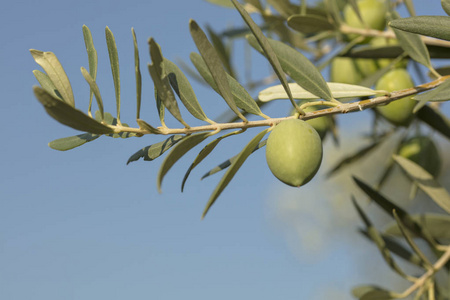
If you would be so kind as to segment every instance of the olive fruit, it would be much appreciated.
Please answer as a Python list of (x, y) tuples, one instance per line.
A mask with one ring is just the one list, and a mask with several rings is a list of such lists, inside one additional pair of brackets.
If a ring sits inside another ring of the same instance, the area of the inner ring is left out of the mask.
[(355, 59), (347, 57), (337, 57), (332, 60), (330, 67), (330, 81), (335, 82), (351, 84), (357, 84), (362, 81), (365, 77), (372, 74), (378, 70), (375, 60), (371, 59), (367, 59), (361, 58)]
[(429, 173), (435, 177), (440, 173), (441, 162), (438, 150), (436, 146), (432, 140), (428, 137), (424, 136), (418, 136), (409, 139), (402, 144), (397, 154), (408, 159), (414, 162), (423, 168)]
[(307, 183), (312, 179), (319, 169), (322, 159), (322, 143), (319, 135), (313, 127), (304, 121), (297, 119), (289, 119), (279, 123), (271, 132), (268, 138), (266, 146), (266, 159), (271, 172), (281, 181), (291, 186), (298, 187)]
[[(399, 126), (408, 126), (414, 116), (412, 112), (416, 102), (409, 96), (392, 102), (384, 106), (378, 106), (376, 109), (384, 118), (393, 124)], [(384, 90), (390, 92), (414, 87), (414, 85), (410, 75), (404, 68), (397, 68), (388, 72), (379, 79), (375, 87), (378, 90)]]
[[(386, 6), (383, 0), (359, 0), (357, 3), (358, 8), (362, 18), (367, 26), (371, 29), (384, 30), (386, 23)], [(347, 24), (352, 27), (364, 29), (365, 25), (360, 21), (356, 13), (350, 4), (347, 4), (344, 8), (344, 17)], [(353, 39), (359, 35), (354, 34), (350, 34), (348, 38)], [(371, 40), (368, 36), (363, 42), (367, 43)]]
[[(393, 39), (381, 37), (375, 37), (370, 41), (370, 45), (374, 47), (378, 47), (393, 46), (398, 45), (398, 41), (397, 39)], [(391, 63), (393, 59), (387, 58), (381, 58), (376, 60), (377, 67), (379, 68), (383, 68), (387, 66)], [(406, 68), (407, 64), (407, 60), (403, 58), (403, 60), (395, 64), (396, 69), (397, 68)]]
[[(326, 135), (332, 124), (332, 117), (330, 116), (323, 116), (304, 121), (313, 127), (317, 132), (322, 140), (324, 139)], [(317, 110), (323, 109), (325, 107), (319, 106), (310, 106), (302, 110), (307, 113), (309, 112), (313, 112)], [(295, 115), (297, 112), (294, 108), (291, 112), (291, 115)]]

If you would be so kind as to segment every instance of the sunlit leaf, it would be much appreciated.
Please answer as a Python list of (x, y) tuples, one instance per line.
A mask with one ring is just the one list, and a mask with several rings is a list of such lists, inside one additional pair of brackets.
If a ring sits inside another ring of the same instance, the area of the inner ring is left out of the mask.
[(447, 14), (448, 15), (450, 15), (450, 0), (441, 0), (441, 5), (443, 9)]
[(54, 97), (61, 100), (62, 102), (62, 97), (59, 93), (55, 86), (48, 76), (48, 75), (38, 70), (34, 70), (33, 73), (35, 77), (38, 81), (41, 86), (46, 92), (50, 94)]
[(140, 128), (149, 131), (150, 133), (157, 134), (161, 134), (161, 131), (158, 129), (152, 126), (146, 122), (140, 119), (138, 119), (136, 120)]
[(90, 142), (97, 139), (97, 138), (101, 136), (99, 135), (88, 133), (78, 135), (64, 138), (57, 139), (49, 143), (49, 147), (55, 150), (64, 151), (70, 150), (85, 144), (85, 143)]
[(75, 107), (74, 97), (71, 85), (67, 76), (62, 66), (56, 56), (51, 52), (44, 52), (37, 50), (31, 49), (30, 52), (36, 62), (43, 68), (47, 75), (53, 83), (56, 89), (61, 96), (63, 101), (68, 104), (72, 107)]
[(450, 40), (450, 16), (416, 16), (414, 17), (402, 18), (391, 21), (389, 25), (396, 30), (400, 30), (411, 33), (434, 37), (440, 39), (446, 40)]
[(234, 101), (225, 70), (219, 57), (216, 51), (209, 41), (204, 32), (194, 20), (190, 20), (190, 23), (189, 23), (191, 35), (208, 69), (212, 76), (220, 95), (222, 96), (232, 111), (243, 120), (247, 122), (247, 120), (238, 109)]
[[(209, 171), (201, 177), (201, 180), (227, 168), (233, 163), (236, 161), (237, 157), (237, 155), (236, 155), (225, 161), (219, 165), (215, 167)], [(265, 139), (258, 144), (253, 151), (253, 152), (265, 146), (267, 141), (267, 139)]]
[(111, 68), (113, 79), (114, 84), (116, 101), (117, 118), (120, 125), (120, 105), (121, 107), (120, 98), (120, 78), (119, 61), (117, 47), (114, 36), (110, 29), (106, 26), (105, 31), (106, 41), (108, 50)]
[(259, 26), (252, 20), (250, 16), (245, 10), (241, 4), (235, 0), (231, 0), (251, 30), (257, 42), (261, 48), (272, 67), (278, 78), (285, 89), (293, 106), (296, 106), (289, 89), (288, 83), (283, 71), (282, 67), (277, 57), (268, 40), (264, 35)]
[[(450, 239), (450, 216), (441, 214), (420, 214), (418, 215), (411, 215), (411, 218), (421, 226), (426, 228), (435, 239)], [(396, 222), (392, 222), (392, 223), (388, 225), (384, 231), (387, 234), (395, 236), (401, 236), (401, 232)]]
[(353, 179), (359, 188), (367, 195), (381, 208), (389, 215), (393, 218), (392, 211), (395, 210), (405, 226), (413, 233), (424, 238), (428, 242), (433, 245), (436, 243), (427, 230), (425, 229), (412, 219), (406, 211), (391, 201), (371, 187), (359, 179), (353, 176)]
[(368, 292), (359, 298), (359, 300), (388, 300), (401, 298), (400, 295), (396, 294), (396, 293), (385, 290), (373, 290)]
[(413, 98), (414, 100), (423, 101), (446, 101), (450, 100), (450, 80), (446, 80), (446, 81), (436, 88), (431, 90), (414, 96)]
[(385, 290), (377, 286), (371, 285), (360, 285), (362, 286), (358, 286), (352, 289), (352, 292), (353, 296), (359, 299), (365, 294), (369, 293), (367, 292), (378, 291), (383, 291)]
[(437, 110), (428, 106), (421, 108), (417, 113), (417, 117), (422, 121), (427, 124), (432, 128), (440, 133), (449, 139), (450, 139), (450, 120), (443, 114)]
[(267, 0), (268, 3), (273, 6), (274, 9), (279, 12), (282, 16), (286, 18), (295, 13), (296, 13), (296, 7), (287, 0)]
[[(236, 106), (249, 113), (262, 116), (263, 114), (258, 106), (254, 100), (244, 88), (232, 77), (226, 73), (229, 86)], [(202, 57), (197, 53), (191, 53), (190, 58), (192, 62), (198, 71), (204, 79), (216, 92), (220, 94), (220, 93), (210, 72)]]
[(225, 7), (229, 8), (233, 8), (234, 7), (229, 0), (204, 0), (213, 4), (214, 4)]
[[(94, 81), (96, 80), (98, 64), (98, 57), (97, 52), (94, 46), (93, 40), (91, 32), (87, 26), (83, 24), (82, 30), (83, 28), (83, 33), (85, 45), (88, 57), (89, 69), (89, 73), (91, 77), (92, 77)], [(91, 114), (91, 110), (93, 97), (94, 96), (94, 92), (91, 88), (90, 93), (90, 98), (89, 103), (88, 114)]]
[(134, 154), (128, 159), (127, 164), (138, 160), (142, 157), (144, 161), (151, 161), (157, 158), (163, 154), (173, 146), (185, 137), (184, 135), (173, 135), (165, 140), (155, 144), (145, 147), (138, 151)]
[(198, 101), (191, 85), (186, 77), (180, 69), (172, 62), (164, 58), (164, 68), (167, 75), (170, 83), (173, 89), (189, 112), (195, 117), (203, 121), (207, 121), (209, 120), (206, 116), (203, 110)]
[[(210, 26), (206, 26), (206, 29), (211, 40), (212, 44), (216, 50), (227, 72), (235, 79), (236, 75), (234, 71), (232, 66), (230, 53), (231, 48), (226, 46), (223, 42), (223, 40), (219, 35), (214, 32)], [(231, 1), (230, 3), (229, 1), (230, 5), (232, 5)]]
[[(100, 111), (96, 111), (95, 114), (95, 119), (98, 121), (103, 123), (103, 124), (116, 126), (119, 125), (118, 122), (117, 118), (113, 117), (113, 115), (107, 112), (104, 113), (104, 118), (102, 121), (102, 117)], [(122, 131), (122, 132), (117, 133), (109, 134), (106, 135), (115, 138), (126, 138), (135, 137), (136, 133)], [(125, 123), (121, 123), (120, 126), (123, 127), (130, 127)]]
[[(327, 84), (334, 98), (350, 98), (372, 96), (377, 93), (373, 90), (366, 87), (341, 83), (328, 82)], [(266, 102), (277, 99), (287, 99), (288, 97), (282, 85), (277, 85), (265, 89), (260, 92), (258, 96), (259, 100)], [(321, 98), (309, 92), (300, 86), (296, 83), (290, 83), (289, 86), (292, 93), (293, 98), (306, 100), (307, 99), (319, 99)]]
[(255, 148), (264, 136), (271, 128), (267, 128), (256, 135), (241, 151), (236, 157), (236, 158), (232, 163), (214, 190), (209, 199), (202, 215), (203, 219), (207, 213), (216, 200), (232, 179), (242, 165), (249, 156), (253, 153)]
[(293, 15), (288, 18), (288, 25), (292, 28), (299, 32), (307, 34), (316, 33), (329, 30), (334, 30), (337, 28), (332, 24), (330, 23), (328, 19), (320, 16), (314, 15)]
[(169, 79), (164, 69), (164, 59), (161, 52), (159, 45), (155, 42), (153, 38), (149, 39), (150, 52), (152, 60), (152, 64), (149, 64), (148, 67), (153, 81), (156, 87), (157, 93), (157, 101), (159, 96), (159, 98), (164, 105), (175, 118), (186, 127), (189, 128), (189, 125), (182, 119), (180, 111), (174, 94), (172, 89), (170, 85)]
[[(317, 68), (302, 54), (293, 48), (281, 42), (269, 39), (267, 39), (280, 63), (282, 68), (295, 82), (306, 90), (319, 97), (325, 100), (331, 101), (333, 98), (326, 82)], [(255, 38), (248, 35), (247, 39), (252, 46), (255, 46)]]
[[(400, 45), (405, 51), (412, 59), (429, 68), (431, 67), (430, 56), (426, 47), (420, 36), (411, 32), (407, 32), (400, 30), (395, 26), (396, 22), (403, 20), (404, 19), (395, 19), (388, 23), (393, 30), (398, 40)], [(395, 16), (395, 14), (392, 15)]]
[(174, 164), (184, 155), (191, 149), (196, 146), (212, 134), (209, 132), (204, 132), (202, 133), (194, 134), (186, 137), (166, 156), (160, 167), (157, 178), (157, 189), (161, 194), (161, 185), (164, 177)]
[(393, 155), (394, 159), (414, 182), (418, 185), (420, 189), (424, 191), (432, 200), (448, 213), (450, 213), (450, 195), (445, 188), (444, 188), (435, 180), (434, 180), (433, 176), (420, 166), (410, 160), (398, 155)]
[(104, 118), (104, 112), (103, 103), (100, 92), (98, 86), (96, 82), (87, 71), (84, 67), (81, 67), (81, 71), (83, 76), (89, 85), (90, 87), (91, 92), (94, 94), (97, 101), (97, 104), (101, 114), (101, 120), (105, 119)]
[(239, 131), (234, 131), (219, 137), (214, 140), (206, 145), (199, 153), (192, 164), (191, 164), (186, 173), (183, 179), (181, 187), (181, 191), (183, 192), (185, 184), (186, 181), (192, 170), (206, 158), (215, 148), (219, 143), (222, 140), (230, 136), (238, 134), (244, 132), (241, 130), (237, 130)]
[(137, 106), (136, 113), (136, 119), (140, 118), (141, 99), (142, 93), (142, 77), (140, 69), (140, 62), (139, 53), (136, 35), (133, 27), (131, 30), (132, 32), (134, 48), (135, 71), (136, 85), (136, 102)]
[(74, 129), (91, 133), (98, 134), (108, 134), (113, 132), (112, 129), (98, 122), (85, 114), (79, 110), (74, 108), (68, 104), (54, 97), (43, 89), (39, 87), (35, 86), (33, 89), (35, 96), (44, 107), (47, 113), (56, 120), (61, 123)]

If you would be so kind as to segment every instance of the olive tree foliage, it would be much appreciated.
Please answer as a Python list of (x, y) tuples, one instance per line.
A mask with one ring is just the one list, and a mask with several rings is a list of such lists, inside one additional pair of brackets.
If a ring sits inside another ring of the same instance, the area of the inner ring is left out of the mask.
[[(412, 1), (350, 0), (316, 2), (279, 0), (208, 0), (213, 3), (234, 9), (243, 19), (244, 25), (217, 33), (208, 28), (206, 32), (192, 19), (189, 23), (190, 32), (198, 51), (190, 54), (193, 67), (179, 66), (164, 57), (159, 44), (152, 38), (148, 39), (150, 61), (146, 68), (154, 84), (155, 100), (160, 124), (140, 118), (142, 80), (140, 56), (135, 33), (132, 28), (135, 54), (136, 102), (136, 127), (129, 126), (120, 119), (121, 100), (118, 54), (113, 32), (107, 27), (105, 31), (116, 97), (116, 115), (105, 112), (100, 91), (97, 85), (97, 54), (89, 27), (82, 26), (88, 59), (88, 69), (81, 67), (81, 72), (90, 88), (88, 113), (77, 110), (69, 79), (53, 52), (30, 50), (33, 57), (44, 71), (33, 71), (40, 85), (33, 88), (36, 97), (50, 116), (61, 123), (85, 133), (49, 142), (51, 148), (64, 151), (78, 147), (104, 136), (116, 138), (137, 138), (155, 135), (168, 136), (164, 141), (151, 144), (130, 156), (128, 163), (141, 159), (151, 161), (164, 155), (157, 178), (157, 187), (160, 191), (164, 177), (175, 163), (196, 146), (204, 144), (182, 180), (182, 191), (190, 173), (214, 150), (221, 151), (219, 145), (255, 126), (262, 129), (235, 155), (206, 173), (205, 177), (224, 171), (221, 179), (212, 192), (203, 213), (203, 218), (248, 157), (270, 143), (271, 132), (277, 124), (294, 119), (309, 123), (321, 138), (314, 141), (321, 150), (321, 140), (330, 136), (338, 142), (336, 115), (371, 110), (374, 115), (370, 143), (354, 153), (349, 153), (327, 172), (330, 176), (370, 155), (391, 137), (396, 136), (396, 147), (376, 186), (369, 185), (363, 178), (352, 177), (357, 187), (392, 218), (392, 223), (382, 229), (376, 228), (355, 198), (351, 198), (364, 226), (360, 231), (378, 247), (382, 258), (394, 272), (412, 283), (407, 290), (394, 292), (372, 285), (358, 286), (351, 292), (359, 299), (399, 299), (415, 295), (416, 299), (450, 299), (449, 277), (450, 265), (450, 194), (437, 182), (442, 164), (432, 136), (420, 133), (423, 126), (435, 136), (450, 139), (450, 122), (440, 109), (441, 104), (450, 99), (450, 67), (435, 68), (432, 63), (450, 58), (450, 15), (450, 0), (442, 0), (442, 16), (417, 16)], [(441, 213), (410, 214), (380, 191), (396, 164), (411, 180), (415, 188), (422, 191), (441, 208)], [(293, 147), (296, 156), (315, 156), (307, 146), (311, 141), (300, 132), (297, 139), (279, 129), (267, 157), (273, 174), (290, 185), (291, 179), (281, 179), (304, 172), (301, 162), (288, 155), (280, 156), (278, 149)], [(243, 39), (268, 61), (273, 70), (273, 76), (242, 85), (238, 82), (229, 45), (237, 39)], [(215, 121), (206, 116), (185, 73), (207, 83), (228, 105), (227, 120)], [(281, 99), (289, 99), (293, 110), (283, 118), (272, 118), (266, 104)], [(190, 126), (181, 116), (179, 105), (183, 105), (192, 116), (204, 123), (199, 126)], [(410, 275), (398, 264), (398, 260), (417, 266), (422, 272)], [(412, 65), (423, 82), (415, 86), (405, 68)], [(177, 128), (170, 128), (164, 123), (167, 112), (182, 124)], [(410, 16), (402, 19), (396, 11), (404, 5)], [(302, 185), (311, 179), (320, 165), (320, 161), (306, 179), (294, 185)], [(321, 72), (329, 65), (331, 82), (326, 82)], [(252, 89), (259, 89), (256, 97), (251, 96)], [(260, 89), (266, 82), (272, 82), (268, 88)], [(94, 97), (98, 109), (92, 112)], [(282, 173), (292, 166), (292, 173)], [(439, 275), (447, 279), (440, 282)]]

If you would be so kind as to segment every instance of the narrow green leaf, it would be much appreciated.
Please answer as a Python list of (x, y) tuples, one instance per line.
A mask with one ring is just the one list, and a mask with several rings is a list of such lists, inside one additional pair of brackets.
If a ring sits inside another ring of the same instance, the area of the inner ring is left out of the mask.
[(408, 11), (408, 13), (411, 15), (409, 16), (414, 16), (416, 15), (414, 5), (412, 0), (405, 0), (404, 2)]
[[(226, 70), (232, 77), (236, 77), (236, 75), (234, 71), (232, 66), (230, 53), (232, 48), (229, 46), (227, 47), (224, 43), (222, 38), (217, 34), (213, 31), (211, 27), (207, 25), (206, 28), (209, 37), (221, 60)], [(233, 8), (235, 7), (228, 1)]]
[[(219, 165), (215, 167), (209, 171), (201, 177), (201, 180), (227, 168), (235, 162), (238, 156), (239, 155), (236, 155), (225, 161)], [(262, 141), (254, 148), (253, 152), (257, 150), (258, 150), (266, 145), (267, 139), (266, 139)]]
[(361, 24), (363, 24), (365, 28), (367, 25), (364, 19), (361, 15), (361, 13), (359, 9), (359, 7), (356, 0), (348, 0), (347, 3), (350, 4), (353, 10), (356, 14)]
[(148, 65), (148, 68), (153, 81), (156, 87), (157, 93), (157, 100), (159, 96), (161, 101), (164, 105), (175, 118), (187, 128), (191, 127), (182, 119), (182, 118), (175, 96), (172, 89), (170, 85), (169, 79), (164, 68), (164, 59), (160, 47), (153, 38), (149, 38), (149, 44), (152, 63)]
[(446, 80), (446, 81), (436, 88), (432, 90), (416, 95), (412, 98), (415, 100), (422, 101), (434, 101), (432, 102), (441, 101), (446, 101), (450, 100), (450, 80)]
[[(372, 89), (366, 87), (355, 85), (346, 84), (340, 83), (328, 82), (327, 84), (331, 92), (333, 98), (349, 98), (364, 97), (376, 95), (376, 92)], [(266, 102), (278, 99), (287, 99), (288, 97), (282, 85), (277, 85), (265, 89), (260, 92), (258, 96), (259, 100), (263, 102)], [(304, 100), (311, 99), (319, 99), (321, 98), (309, 92), (300, 86), (296, 83), (290, 83), (289, 85), (292, 95), (294, 99), (300, 99)]]
[(206, 1), (211, 3), (214, 4), (224, 7), (231, 8), (233, 8), (233, 6), (230, 2), (229, 0), (206, 0)]
[(403, 157), (394, 154), (393, 158), (401, 167), (407, 174), (418, 186), (421, 189), (437, 204), (444, 210), (448, 213), (450, 213), (450, 194), (435, 180), (431, 174), (430, 174), (424, 169), (415, 163)]
[(316, 33), (329, 30), (336, 30), (336, 27), (332, 24), (331, 24), (327, 18), (315, 15), (293, 15), (288, 18), (288, 25), (292, 28), (299, 32), (307, 34)]
[(450, 16), (450, 0), (441, 0), (441, 5), (443, 9), (447, 14), (448, 15)]
[(34, 59), (44, 70), (54, 85), (61, 96), (62, 100), (66, 103), (70, 105), (71, 107), (75, 107), (74, 97), (71, 85), (69, 80), (61, 64), (55, 55), (51, 52), (44, 52), (37, 50), (31, 49), (30, 52)]
[(222, 140), (230, 136), (238, 134), (244, 132), (241, 130), (237, 130), (239, 131), (234, 131), (219, 137), (214, 140), (206, 145), (199, 153), (192, 164), (191, 164), (186, 173), (183, 179), (181, 187), (181, 191), (183, 192), (185, 184), (186, 181), (190, 174), (192, 170), (206, 158), (215, 148), (219, 143)]
[(99, 110), (101, 114), (101, 121), (103, 121), (104, 117), (104, 112), (103, 103), (100, 92), (98, 86), (96, 82), (87, 71), (84, 67), (81, 67), (81, 72), (83, 76), (89, 85), (91, 91), (95, 96)]
[(389, 215), (393, 218), (392, 211), (395, 210), (405, 226), (413, 233), (423, 238), (432, 245), (435, 245), (435, 241), (426, 229), (425, 229), (412, 219), (406, 211), (398, 206), (381, 194), (359, 179), (353, 176), (353, 179), (360, 189), (364, 192), (381, 208)]
[[(94, 79), (94, 82), (96, 80), (98, 64), (98, 55), (96, 50), (94, 46), (92, 35), (90, 29), (85, 25), (83, 25), (82, 30), (83, 28), (83, 33), (85, 45), (88, 57), (89, 68), (89, 72), (90, 76)], [(91, 88), (90, 91), (90, 98), (89, 103), (88, 114), (91, 115), (92, 99), (93, 101), (94, 92)]]
[(394, 29), (404, 31), (411, 33), (434, 37), (445, 40), (450, 40), (450, 16), (416, 16), (412, 17), (397, 19), (392, 21), (388, 24)]
[(450, 139), (450, 120), (443, 114), (437, 110), (429, 106), (425, 106), (418, 111), (417, 116), (420, 120), (427, 124), (432, 128), (440, 133), (444, 136)]
[(372, 241), (376, 244), (383, 258), (390, 268), (398, 274), (405, 278), (409, 277), (400, 268), (395, 261), (391, 255), (381, 235), (378, 231), (372, 224), (368, 217), (357, 203), (354, 197), (352, 197), (352, 201), (359, 215), (363, 221), (367, 229), (367, 233)]
[(49, 143), (49, 147), (55, 150), (64, 151), (70, 150), (74, 148), (78, 147), (86, 143), (97, 139), (100, 135), (88, 133), (78, 135), (64, 138), (57, 139)]
[(164, 68), (169, 79), (169, 81), (173, 89), (180, 99), (188, 111), (195, 117), (200, 120), (204, 121), (208, 121), (208, 119), (199, 103), (191, 85), (190, 84), (187, 78), (183, 73), (178, 67), (178, 66), (169, 60), (165, 59), (163, 60)]
[(359, 298), (359, 300), (388, 300), (401, 298), (401, 295), (385, 290), (374, 290), (368, 292)]
[(287, 0), (267, 0), (268, 3), (285, 18), (287, 18), (295, 13), (296, 13), (296, 7)]
[(112, 129), (98, 122), (85, 114), (79, 110), (74, 108), (70, 105), (54, 97), (43, 89), (39, 87), (35, 86), (33, 89), (35, 96), (44, 107), (47, 113), (56, 120), (61, 123), (74, 129), (91, 133), (96, 134), (108, 134), (113, 132)]
[(400, 45), (411, 58), (421, 64), (429, 68), (431, 68), (430, 56), (426, 46), (419, 35), (413, 33), (400, 30), (395, 26), (396, 22), (403, 20), (404, 19), (396, 19), (389, 22), (389, 23), (395, 34), (398, 40)]
[(165, 140), (160, 142), (143, 148), (135, 153), (128, 159), (127, 164), (138, 160), (142, 157), (144, 161), (151, 161), (157, 158), (163, 154), (173, 146), (185, 137), (184, 135), (173, 135)]
[(194, 134), (186, 137), (169, 153), (161, 164), (157, 178), (157, 188), (160, 194), (161, 192), (161, 185), (164, 177), (174, 164), (184, 155), (191, 149), (196, 146), (210, 136), (212, 134), (209, 132), (204, 132), (202, 133)]
[(236, 173), (248, 157), (253, 153), (255, 148), (264, 136), (271, 128), (267, 128), (255, 136), (242, 150), (236, 157), (236, 158), (230, 166), (230, 167), (223, 176), (213, 192), (210, 197), (202, 215), (203, 219), (207, 213), (216, 200), (222, 192), (232, 179)]
[(112, 73), (115, 90), (116, 103), (117, 113), (117, 120), (120, 125), (120, 105), (121, 107), (120, 98), (120, 78), (119, 61), (117, 47), (114, 36), (110, 29), (107, 26), (105, 29), (106, 41), (108, 50)]
[(227, 75), (225, 71), (218, 55), (216, 51), (207, 38), (206, 35), (194, 20), (190, 20), (189, 26), (191, 35), (207, 67), (213, 78), (220, 95), (222, 96), (228, 105), (235, 114), (245, 122), (248, 121), (247, 120), (238, 109), (234, 101), (232, 93), (228, 82)]
[(140, 119), (137, 119), (137, 122), (140, 128), (149, 131), (150, 133), (157, 134), (161, 134), (161, 131), (158, 129), (152, 126), (146, 122)]
[[(450, 216), (441, 214), (421, 214), (417, 215), (411, 215), (411, 218), (421, 226), (427, 229), (430, 233), (435, 239), (450, 239)], [(389, 224), (384, 231), (387, 234), (395, 236), (400, 236), (402, 235), (397, 223), (393, 222), (394, 223)]]
[(159, 95), (155, 84), (155, 93), (156, 105), (157, 109), (161, 124), (164, 127), (166, 127), (164, 119), (165, 119), (165, 107)]
[(38, 70), (34, 70), (33, 73), (35, 77), (38, 81), (42, 88), (45, 90), (54, 97), (61, 100), (62, 102), (62, 97), (59, 92), (56, 88), (55, 86), (48, 76), (48, 75)]
[[(267, 40), (280, 63), (282, 68), (295, 82), (306, 90), (319, 97), (328, 101), (332, 101), (333, 99), (332, 95), (325, 80), (317, 68), (301, 53), (289, 46), (281, 42), (269, 39)], [(248, 41), (254, 48), (256, 40), (253, 36), (247, 36)], [(288, 93), (292, 96), (290, 89)], [(287, 85), (288, 89), (289, 85)]]
[[(97, 110), (95, 113), (95, 119), (103, 124), (117, 126), (118, 122), (117, 118), (113, 117), (113, 115), (107, 112), (104, 113), (104, 118), (102, 121), (102, 117), (100, 111)], [(117, 133), (107, 134), (107, 136), (115, 138), (125, 138), (134, 137), (138, 134), (130, 132), (129, 132), (121, 132)], [(123, 126), (121, 127), (129, 127), (127, 123), (123, 123), (119, 125)]]
[(352, 292), (353, 296), (359, 299), (365, 294), (366, 294), (373, 291), (385, 291), (385, 290), (377, 286), (371, 285), (360, 285), (362, 286), (358, 286), (352, 289)]
[(287, 80), (283, 72), (281, 65), (269, 42), (262, 32), (259, 26), (252, 20), (250, 16), (245, 10), (241, 4), (235, 0), (231, 0), (241, 15), (244, 20), (250, 28), (258, 43), (264, 52), (274, 71), (279, 79), (281, 83), (284, 87), (289, 98), (291, 102), (294, 107), (296, 106), (295, 102), (290, 92)]
[(137, 102), (136, 119), (140, 118), (141, 99), (142, 93), (142, 77), (140, 69), (140, 62), (139, 53), (136, 35), (133, 27), (131, 30), (132, 32), (134, 47), (135, 72), (136, 84), (136, 98)]
[[(245, 111), (245, 112), (257, 115), (264, 116), (259, 107), (254, 100), (244, 88), (232, 77), (228, 74), (226, 74), (233, 98), (236, 105), (238, 107)], [(209, 85), (219, 94), (221, 94), (203, 58), (197, 53), (191, 53), (190, 58), (192, 62), (200, 74)]]

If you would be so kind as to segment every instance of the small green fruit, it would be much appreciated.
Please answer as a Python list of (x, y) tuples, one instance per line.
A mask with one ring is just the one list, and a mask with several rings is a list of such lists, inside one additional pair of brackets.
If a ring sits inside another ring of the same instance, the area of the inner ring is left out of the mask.
[[(398, 45), (398, 43), (397, 39), (389, 39), (382, 37), (375, 37), (370, 41), (370, 45), (374, 47), (378, 47), (393, 46)], [(378, 68), (383, 68), (387, 66), (391, 63), (393, 59), (387, 58), (380, 58), (382, 59), (377, 59), (376, 62), (378, 66)], [(395, 67), (398, 68), (406, 68), (407, 64), (407, 60), (403, 58), (403, 60), (397, 63), (396, 63)]]
[(319, 169), (322, 159), (322, 143), (320, 137), (313, 127), (304, 121), (297, 119), (291, 119), (280, 122), (272, 131), (267, 141), (266, 148), (266, 159), (271, 172), (281, 181), (291, 186), (298, 187), (304, 185), (312, 179)]
[(330, 67), (330, 81), (335, 82), (351, 84), (357, 84), (363, 80), (366, 77), (376, 72), (378, 68), (375, 60), (371, 59), (363, 59), (365, 58), (355, 59), (347, 57), (337, 57), (332, 60)]
[[(324, 139), (332, 124), (332, 117), (330, 116), (324, 116), (304, 121), (313, 127), (316, 130), (320, 137), (323, 142), (323, 138)], [(310, 106), (306, 108), (305, 107), (304, 112), (308, 113), (309, 112), (313, 112), (324, 108), (325, 107), (317, 106)], [(294, 108), (291, 112), (291, 115), (295, 115), (297, 112)]]
[[(380, 115), (393, 124), (399, 126), (408, 126), (414, 117), (412, 112), (415, 105), (416, 105), (416, 101), (410, 96), (395, 101), (385, 106), (380, 106), (376, 108)], [(408, 72), (402, 68), (392, 70), (387, 73), (379, 80), (375, 86), (376, 90), (385, 90), (390, 92), (414, 87), (414, 84)]]
[(408, 159), (414, 162), (423, 168), (429, 173), (435, 177), (438, 175), (441, 167), (441, 161), (437, 147), (431, 139), (425, 136), (419, 136), (411, 138), (402, 144), (397, 154)]
[[(361, 16), (369, 28), (379, 30), (383, 30), (386, 25), (386, 6), (383, 0), (361, 0), (357, 2), (357, 3)], [(357, 15), (349, 3), (344, 8), (344, 17), (347, 24), (352, 27), (364, 29), (365, 27), (363, 23), (361, 23)], [(352, 39), (359, 36), (355, 34), (350, 34), (348, 38)], [(363, 42), (366, 43), (370, 41), (370, 38), (366, 38)]]

